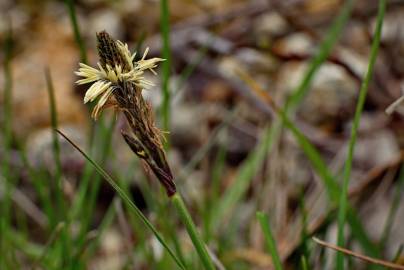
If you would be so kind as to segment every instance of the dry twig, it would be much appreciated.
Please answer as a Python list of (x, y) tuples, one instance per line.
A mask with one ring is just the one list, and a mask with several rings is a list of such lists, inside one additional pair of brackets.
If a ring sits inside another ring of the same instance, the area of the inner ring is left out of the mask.
[(404, 269), (404, 266), (378, 259), (366, 256), (344, 248), (331, 244), (321, 240), (315, 237), (312, 237), (313, 241), (320, 245), (343, 253), (347, 255), (349, 255), (364, 261), (374, 264), (379, 265), (393, 269)]

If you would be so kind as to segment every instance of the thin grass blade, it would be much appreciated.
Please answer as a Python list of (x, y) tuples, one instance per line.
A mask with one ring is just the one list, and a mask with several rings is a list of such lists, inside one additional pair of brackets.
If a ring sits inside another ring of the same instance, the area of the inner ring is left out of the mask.
[(285, 105), (285, 112), (289, 113), (289, 110), (292, 110), (299, 104), (309, 91), (309, 87), (315, 75), (320, 67), (330, 54), (342, 31), (345, 25), (349, 19), (351, 12), (353, 8), (354, 0), (347, 0), (344, 5), (343, 5), (339, 14), (334, 21), (324, 40), (321, 44), (318, 53), (314, 56), (309, 65), (308, 69), (305, 74), (302, 81), (298, 86), (294, 92), (287, 101)]
[[(163, 130), (166, 131), (170, 130), (170, 91), (169, 87), (170, 77), (171, 57), (170, 40), (170, 24), (169, 20), (170, 14), (168, 3), (168, 0), (160, 0), (160, 12), (161, 31), (163, 43), (162, 55), (165, 60), (162, 64), (162, 79), (163, 97), (162, 108), (161, 112), (162, 116)], [(169, 144), (167, 141), (166, 148)]]
[[(62, 168), (60, 157), (60, 146), (57, 133), (56, 131), (58, 127), (57, 111), (54, 90), (53, 84), (50, 71), (48, 68), (45, 71), (45, 77), (46, 81), (49, 100), (50, 108), (50, 114), (52, 130), (53, 149), (55, 165), (55, 176), (57, 187), (55, 191), (57, 198), (59, 210), (61, 215), (65, 215), (65, 208), (63, 196), (62, 170)], [(61, 216), (60, 219), (64, 219), (64, 216)]]
[[(344, 238), (344, 228), (347, 214), (348, 202), (347, 193), (348, 195), (349, 182), (353, 160), (353, 155), (357, 137), (357, 133), (364, 105), (369, 84), (372, 77), (373, 71), (377, 56), (379, 47), (385, 10), (386, 2), (385, 0), (380, 0), (374, 39), (373, 39), (368, 68), (359, 93), (358, 103), (357, 104), (349, 143), (348, 154), (344, 170), (342, 189), (339, 202), (338, 225), (338, 246), (343, 247), (345, 243)], [(344, 257), (342, 253), (337, 253), (337, 258), (336, 267), (340, 270), (344, 269)]]
[(275, 270), (281, 270), (283, 269), (281, 260), (277, 249), (277, 245), (271, 229), (269, 224), (268, 217), (265, 213), (261, 212), (257, 212), (256, 215), (259, 222), (264, 235), (265, 241), (267, 248), (271, 254), (272, 260)]
[(87, 63), (87, 55), (85, 47), (85, 44), (80, 32), (79, 25), (77, 20), (76, 11), (75, 9), (73, 0), (65, 0), (65, 3), (68, 9), (69, 15), (73, 30), (75, 39), (80, 51), (80, 58), (82, 63)]
[[(4, 141), (4, 153), (2, 157), (2, 171), (0, 174), (0, 181), (4, 181), (4, 190), (2, 196), (2, 201), (0, 205), (0, 231), (2, 235), (6, 235), (11, 221), (11, 195), (14, 179), (10, 165), (10, 156), (12, 141), (12, 76), (11, 65), (13, 42), (13, 37), (12, 33), (11, 22), (9, 22), (8, 30), (6, 34), (3, 47), (4, 59), (3, 58), (4, 85), (3, 108), (2, 107), (3, 119), (3, 124), (2, 128)], [(5, 237), (0, 237), (0, 255), (0, 267), (7, 267), (8, 259), (8, 255), (10, 251), (7, 247)], [(3, 180), (1, 176), (4, 176)]]
[(252, 179), (264, 160), (267, 154), (271, 150), (273, 139), (279, 130), (274, 124), (270, 127), (266, 127), (264, 131), (261, 139), (254, 150), (247, 158), (239, 168), (233, 184), (228, 188), (220, 200), (218, 206), (213, 210), (212, 217), (212, 228), (218, 228), (220, 223), (224, 218), (229, 216), (236, 203), (238, 202), (245, 193)]
[(202, 239), (196, 228), (196, 227), (185, 205), (182, 199), (178, 193), (175, 193), (171, 199), (178, 212), (181, 219), (185, 225), (185, 226), (193, 244), (206, 270), (215, 270), (215, 267)]
[(97, 172), (103, 176), (103, 177), (108, 183), (118, 194), (121, 198), (127, 205), (138, 217), (145, 225), (147, 227), (150, 229), (157, 239), (162, 245), (170, 255), (175, 262), (181, 269), (185, 269), (181, 262), (177, 257), (157, 230), (134, 203), (133, 203), (129, 197), (123, 190), (112, 178), (107, 172), (103, 169), (93, 160), (79, 147), (64, 134), (58, 130), (56, 131), (64, 138), (78, 151), (93, 165)]

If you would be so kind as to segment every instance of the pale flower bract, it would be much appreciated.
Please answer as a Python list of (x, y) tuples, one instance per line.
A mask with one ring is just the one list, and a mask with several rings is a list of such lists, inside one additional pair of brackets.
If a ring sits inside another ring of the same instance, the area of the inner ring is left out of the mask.
[(141, 89), (148, 89), (154, 85), (152, 82), (144, 78), (144, 71), (149, 70), (154, 74), (157, 74), (154, 70), (157, 66), (158, 62), (165, 61), (161, 58), (157, 58), (145, 59), (150, 48), (147, 47), (142, 57), (139, 61), (134, 61), (135, 59), (136, 53), (131, 54), (126, 43), (120, 41), (116, 41), (116, 45), (125, 61), (126, 66), (122, 66), (118, 64), (114, 66), (106, 65), (105, 69), (98, 61), (97, 65), (98, 69), (82, 63), (79, 64), (80, 68), (75, 74), (83, 78), (76, 81), (78, 85), (89, 83), (93, 83), (86, 92), (84, 99), (84, 103), (91, 102), (98, 98), (98, 101), (92, 112), (92, 118), (97, 119), (102, 110), (112, 96), (115, 85), (119, 82), (129, 82), (134, 84)]
[(144, 77), (145, 71), (149, 71), (156, 75), (154, 70), (157, 66), (157, 63), (165, 59), (157, 58), (146, 59), (149, 49), (147, 48), (140, 59), (136, 61), (136, 54), (131, 54), (126, 43), (112, 39), (105, 30), (96, 34), (97, 38), (97, 48), (99, 57), (99, 61), (96, 68), (80, 63), (80, 67), (76, 74), (82, 78), (77, 81), (78, 84), (92, 83), (86, 92), (84, 98), (84, 103), (92, 102), (96, 100), (96, 104), (91, 114), (92, 118), (97, 119), (103, 110), (109, 106), (113, 106), (117, 112), (121, 112), (125, 116), (128, 126), (121, 129), (121, 134), (132, 151), (142, 160), (144, 165), (151, 169), (159, 181), (164, 187), (168, 196), (173, 196), (176, 192), (176, 188), (171, 170), (166, 158), (162, 142), (163, 137), (162, 133), (155, 124), (153, 110), (151, 104), (143, 98), (142, 91), (153, 86), (153, 83)]

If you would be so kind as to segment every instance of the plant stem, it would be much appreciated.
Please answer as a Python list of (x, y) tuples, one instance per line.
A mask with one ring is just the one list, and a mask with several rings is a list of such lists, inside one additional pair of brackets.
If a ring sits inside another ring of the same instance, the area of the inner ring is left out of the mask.
[(65, 3), (68, 9), (71, 23), (72, 25), (73, 30), (75, 39), (76, 42), (79, 47), (80, 53), (80, 58), (82, 63), (87, 63), (87, 56), (84, 42), (80, 32), (75, 9), (73, 0), (65, 0)]
[(278, 270), (282, 270), (282, 264), (277, 249), (275, 239), (270, 228), (269, 222), (268, 221), (268, 217), (265, 213), (261, 212), (257, 212), (256, 216), (259, 222), (264, 235), (267, 247), (272, 257), (272, 261), (275, 269)]
[[(353, 159), (354, 148), (356, 144), (357, 132), (359, 125), (361, 116), (366, 98), (369, 83), (373, 73), (374, 64), (375, 64), (378, 52), (380, 41), (386, 2), (385, 0), (381, 0), (379, 3), (379, 8), (374, 38), (372, 44), (369, 62), (368, 69), (360, 89), (358, 101), (356, 108), (349, 144), (347, 160), (346, 161), (344, 171), (342, 187), (342, 191), (340, 195), (338, 218), (338, 246), (344, 247), (344, 226), (345, 224), (348, 206), (348, 199), (347, 197)], [(337, 253), (337, 259), (336, 268), (340, 270), (344, 270), (344, 255), (341, 253)]]
[[(169, 86), (171, 57), (170, 46), (170, 33), (169, 16), (170, 16), (168, 4), (168, 0), (160, 0), (160, 7), (161, 13), (160, 17), (161, 25), (161, 32), (163, 43), (162, 56), (166, 61), (162, 62), (162, 81), (163, 95), (162, 110), (161, 110), (163, 125), (163, 130), (166, 131), (170, 130), (169, 125), (170, 127), (170, 93)], [(169, 139), (165, 144), (166, 149), (169, 145)]]
[(157, 239), (166, 250), (179, 267), (180, 268), (185, 270), (185, 267), (168, 245), (166, 241), (164, 240), (162, 236), (136, 205), (134, 203), (127, 194), (115, 181), (105, 170), (92, 159), (78, 146), (63, 133), (59, 130), (55, 130), (64, 138), (78, 151), (93, 165), (97, 172), (103, 176), (103, 177), (108, 183), (117, 193), (123, 201), (134, 214), (150, 229)]
[(175, 193), (171, 199), (175, 206), (179, 214), (182, 221), (185, 225), (188, 233), (199, 256), (205, 268), (209, 270), (214, 270), (215, 267), (210, 257), (203, 241), (199, 233), (198, 232), (189, 212), (188, 211), (179, 193)]
[[(12, 172), (10, 166), (10, 155), (12, 140), (12, 82), (11, 63), (13, 43), (11, 23), (9, 23), (9, 28), (5, 38), (3, 49), (4, 61), (3, 59), (4, 85), (3, 107), (2, 113), (4, 113), (2, 130), (4, 138), (4, 150), (2, 164), (2, 173), (1, 171), (0, 176), (4, 177), (0, 183), (0, 187), (1, 189), (4, 180), (3, 196), (0, 206), (0, 235), (6, 235), (11, 218), (10, 214), (11, 204), (11, 198), (12, 186), (14, 181)], [(6, 247), (5, 237), (0, 237), (0, 251), (2, 255), (0, 258), (0, 267), (7, 267), (7, 258), (9, 252)]]

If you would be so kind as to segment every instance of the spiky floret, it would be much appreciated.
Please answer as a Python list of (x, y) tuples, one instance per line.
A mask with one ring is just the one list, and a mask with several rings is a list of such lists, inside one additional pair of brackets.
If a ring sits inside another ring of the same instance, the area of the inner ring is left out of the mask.
[(100, 97), (93, 111), (92, 118), (97, 119), (105, 105), (110, 99), (115, 88), (119, 83), (126, 82), (132, 83), (137, 87), (141, 89), (148, 89), (155, 85), (149, 80), (145, 79), (144, 72), (148, 70), (155, 74), (154, 68), (157, 68), (157, 63), (165, 60), (161, 58), (156, 58), (146, 59), (149, 48), (146, 49), (141, 59), (135, 62), (136, 53), (131, 54), (126, 43), (119, 41), (112, 43), (108, 41), (110, 47), (103, 45), (100, 41), (98, 47), (101, 61), (97, 63), (98, 69), (82, 63), (79, 64), (80, 68), (75, 74), (83, 78), (76, 81), (77, 84), (93, 83), (86, 93), (84, 99), (84, 103), (91, 102)]
[(152, 82), (144, 78), (144, 71), (150, 71), (154, 74), (157, 74), (153, 69), (157, 67), (157, 63), (164, 60), (160, 58), (145, 59), (149, 50), (148, 47), (140, 60), (135, 61), (136, 53), (131, 54), (129, 50), (128, 45), (119, 41), (115, 41), (104, 31), (97, 34), (97, 45), (100, 61), (96, 68), (80, 63), (79, 71), (75, 73), (83, 78), (77, 81), (78, 84), (92, 83), (84, 97), (84, 103), (91, 102), (98, 99), (97, 103), (91, 115), (95, 120), (106, 106), (112, 105), (124, 114), (131, 130), (131, 134), (121, 131), (123, 137), (134, 153), (149, 166), (165, 188), (168, 195), (172, 196), (176, 191), (171, 170), (167, 161), (161, 140), (163, 139), (162, 132), (155, 126), (153, 111), (150, 103), (143, 99), (142, 90), (154, 85)]

